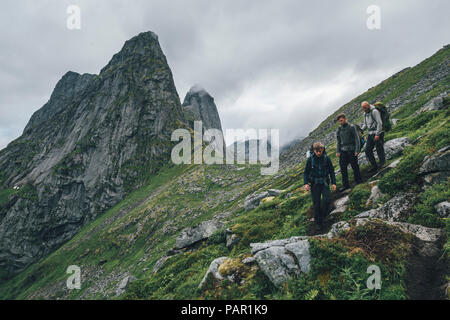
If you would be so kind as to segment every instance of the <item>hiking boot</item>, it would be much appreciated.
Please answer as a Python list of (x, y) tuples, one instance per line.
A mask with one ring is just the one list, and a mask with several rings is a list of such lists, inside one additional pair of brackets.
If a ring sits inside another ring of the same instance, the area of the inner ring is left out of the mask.
[(385, 161), (382, 161), (381, 163), (380, 161), (378, 167), (380, 168), (384, 166), (385, 165)]

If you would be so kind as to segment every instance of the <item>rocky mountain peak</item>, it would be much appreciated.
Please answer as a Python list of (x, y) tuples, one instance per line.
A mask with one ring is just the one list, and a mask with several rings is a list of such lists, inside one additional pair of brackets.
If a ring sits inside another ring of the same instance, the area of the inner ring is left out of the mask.
[(170, 160), (170, 152), (173, 145), (170, 138), (172, 131), (185, 123), (184, 115), (169, 66), (154, 32), (144, 32), (126, 42), (122, 48), (101, 71), (99, 75), (83, 74), (69, 71), (58, 82), (48, 102), (32, 116), (22, 135), (0, 151), (0, 189), (17, 190), (0, 209), (0, 271), (16, 272), (53, 250), (69, 239), (86, 223), (118, 202), (128, 193), (144, 183), (147, 178)]
[(217, 108), (215, 104), (214, 99), (202, 86), (196, 84), (190, 88), (186, 95), (184, 99), (183, 106), (186, 111), (191, 114), (191, 119), (195, 121), (202, 121), (204, 129), (208, 129), (212, 128), (222, 130), (221, 123)]

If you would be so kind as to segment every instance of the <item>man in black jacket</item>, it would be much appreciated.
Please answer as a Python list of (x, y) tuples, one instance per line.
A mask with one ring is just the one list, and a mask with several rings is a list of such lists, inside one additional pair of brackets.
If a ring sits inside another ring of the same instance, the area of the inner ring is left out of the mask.
[(304, 189), (307, 191), (311, 190), (314, 209), (314, 219), (317, 225), (321, 227), (324, 220), (328, 212), (329, 205), (331, 200), (331, 195), (329, 187), (331, 177), (331, 182), (333, 191), (336, 191), (336, 180), (334, 172), (334, 168), (330, 159), (324, 152), (325, 148), (319, 141), (313, 144), (313, 154), (307, 159), (304, 175)]
[(347, 169), (349, 163), (353, 170), (356, 183), (358, 184), (362, 182), (362, 180), (358, 163), (358, 155), (360, 151), (360, 139), (356, 127), (348, 122), (345, 114), (342, 113), (337, 116), (337, 120), (340, 125), (336, 134), (337, 141), (336, 154), (339, 159), (340, 168), (341, 170), (343, 187), (341, 191), (350, 188), (348, 177), (348, 173)]

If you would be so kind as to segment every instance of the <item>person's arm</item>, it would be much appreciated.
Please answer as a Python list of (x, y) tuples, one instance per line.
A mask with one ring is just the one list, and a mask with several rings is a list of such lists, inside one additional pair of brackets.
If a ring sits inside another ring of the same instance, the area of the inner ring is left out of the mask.
[(360, 151), (360, 139), (357, 131), (356, 126), (353, 125), (354, 136), (355, 142), (355, 153), (359, 153)]
[(336, 179), (333, 165), (331, 160), (328, 156), (328, 162), (329, 172), (331, 180), (332, 185), (336, 185)]
[(364, 113), (363, 118), (363, 122), (361, 126), (360, 126), (363, 131), (367, 129), (366, 120), (366, 113)]
[(309, 176), (311, 168), (311, 158), (308, 158), (306, 164), (303, 176), (304, 176), (304, 185), (308, 184), (309, 182)]
[(377, 109), (374, 109), (372, 112), (373, 117), (377, 123), (376, 134), (378, 137), (381, 134), (382, 130), (382, 121), (380, 113)]

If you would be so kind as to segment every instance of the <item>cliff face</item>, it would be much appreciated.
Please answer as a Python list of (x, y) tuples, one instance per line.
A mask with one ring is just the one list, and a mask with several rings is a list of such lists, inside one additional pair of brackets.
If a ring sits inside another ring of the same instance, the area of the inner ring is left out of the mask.
[(127, 41), (122, 48), (101, 71), (99, 75), (66, 73), (57, 84), (48, 102), (32, 116), (22, 135), (0, 152), (0, 189), (10, 190), (10, 197), (0, 205), (0, 269), (5, 272), (16, 272), (53, 250), (71, 237), (87, 222), (122, 199), (127, 192), (142, 184), (147, 176), (169, 161), (172, 144), (170, 140), (171, 132), (185, 121), (182, 109), (169, 66), (159, 44), (157, 36), (151, 32), (145, 32)]

